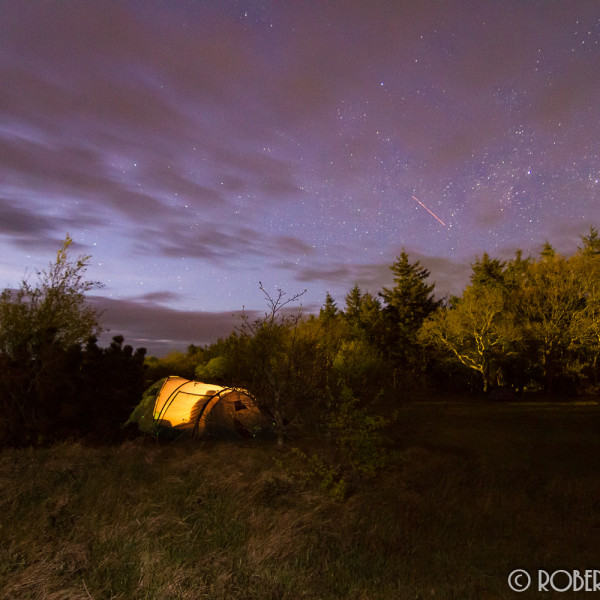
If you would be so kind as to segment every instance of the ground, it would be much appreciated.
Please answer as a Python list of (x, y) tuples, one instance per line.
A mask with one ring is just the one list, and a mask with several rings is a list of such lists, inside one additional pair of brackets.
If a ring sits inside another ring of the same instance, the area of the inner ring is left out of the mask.
[[(600, 568), (597, 541), (600, 535), (600, 409), (596, 403), (492, 403), (484, 401), (449, 402), (435, 400), (401, 403), (388, 432), (390, 460), (387, 467), (372, 479), (358, 481), (345, 501), (334, 500), (316, 481), (303, 481), (298, 474), (304, 466), (290, 448), (299, 444), (306, 453), (323, 451), (313, 444), (293, 442), (281, 453), (269, 442), (207, 442), (164, 445), (137, 439), (114, 447), (89, 447), (75, 442), (42, 449), (4, 449), (0, 454), (0, 598), (92, 598), (321, 599), (532, 598), (541, 596), (535, 590), (515, 595), (508, 586), (507, 576), (518, 567), (529, 572)], [(582, 594), (547, 592), (544, 597), (576, 598)]]

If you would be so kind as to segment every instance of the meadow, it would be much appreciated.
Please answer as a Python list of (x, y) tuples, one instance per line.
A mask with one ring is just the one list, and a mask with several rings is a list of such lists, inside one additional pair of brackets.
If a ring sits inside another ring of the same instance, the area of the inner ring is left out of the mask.
[(306, 455), (327, 451), (315, 442), (290, 440), (282, 452), (269, 440), (164, 443), (138, 438), (112, 446), (61, 443), (47, 448), (3, 449), (0, 453), (0, 599), (274, 599), (418, 599), (581, 598), (583, 594), (529, 591), (518, 594), (511, 591), (506, 580), (512, 570), (600, 569), (600, 503), (600, 410), (597, 403), (455, 401), (435, 399), (400, 403), (387, 431), (389, 462), (375, 477), (354, 481), (346, 499), (337, 501), (315, 479), (305, 478), (306, 464), (293, 448), (299, 445)]

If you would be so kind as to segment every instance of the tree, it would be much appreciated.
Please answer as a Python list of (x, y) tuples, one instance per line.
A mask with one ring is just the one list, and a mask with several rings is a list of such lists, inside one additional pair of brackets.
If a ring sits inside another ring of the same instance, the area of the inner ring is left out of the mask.
[(557, 254), (546, 253), (540, 260), (529, 265), (526, 279), (521, 289), (516, 303), (518, 316), (527, 342), (528, 352), (541, 367), (544, 387), (547, 392), (554, 391), (560, 381), (570, 377), (568, 371), (573, 375), (579, 370), (579, 357), (581, 349), (590, 335), (590, 293), (595, 282), (593, 277), (589, 278), (588, 267), (576, 256), (567, 259)]
[(577, 266), (581, 279), (584, 283), (585, 295), (585, 306), (580, 323), (584, 333), (581, 346), (582, 351), (583, 371), (588, 377), (588, 389), (597, 393), (600, 389), (600, 253), (584, 252), (570, 258)]
[(582, 246), (578, 247), (580, 253), (586, 256), (593, 257), (600, 257), (600, 236), (598, 231), (599, 230), (592, 226), (591, 225), (589, 234), (586, 236), (581, 236)]
[(76, 395), (84, 397), (84, 403), (77, 397), (73, 409), (79, 416), (74, 424), (75, 428), (79, 427), (82, 434), (91, 434), (98, 439), (105, 441), (118, 439), (121, 427), (141, 400), (145, 386), (145, 348), (139, 348), (134, 351), (131, 345), (123, 345), (124, 339), (122, 335), (115, 335), (107, 348), (98, 348), (95, 337), (88, 340), (83, 351), (79, 368), (79, 377), (80, 393)]
[(101, 330), (99, 323), (100, 313), (86, 301), (85, 294), (95, 288), (102, 287), (99, 282), (84, 280), (90, 256), (80, 256), (73, 261), (68, 258), (68, 250), (72, 243), (72, 239), (68, 235), (57, 253), (56, 261), (46, 270), (37, 272), (38, 282), (35, 286), (25, 279), (18, 290), (5, 289), (0, 298), (0, 351), (15, 359), (26, 358), (36, 358), (44, 345), (50, 343), (63, 349), (75, 344), (81, 344), (90, 336), (98, 334)]
[(508, 293), (511, 294), (522, 286), (527, 277), (527, 272), (532, 261), (531, 257), (523, 258), (522, 250), (517, 249), (515, 253), (515, 257), (507, 262), (503, 274), (504, 284)]
[(388, 288), (384, 287), (380, 295), (384, 303), (383, 314), (383, 331), (379, 344), (381, 349), (394, 366), (393, 372), (395, 385), (402, 379), (405, 384), (420, 383), (420, 379), (425, 371), (426, 359), (418, 342), (418, 332), (424, 320), (440, 306), (440, 301), (436, 300), (433, 293), (436, 284), (427, 284), (430, 273), (427, 269), (421, 266), (420, 262), (411, 263), (404, 249), (390, 268), (394, 276), (394, 287)]
[(324, 305), (320, 308), (319, 316), (324, 322), (329, 321), (335, 318), (339, 313), (337, 306), (334, 300), (329, 291), (326, 293), (326, 297)]
[(431, 344), (446, 350), (457, 361), (480, 374), (484, 392), (488, 391), (490, 385), (497, 383), (501, 373), (498, 368), (502, 358), (511, 353), (519, 335), (509, 314), (505, 313), (505, 297), (502, 290), (496, 286), (468, 286), (453, 307), (440, 309), (424, 322), (420, 333), (421, 339), (425, 344)]
[(360, 327), (361, 307), (362, 306), (363, 294), (357, 283), (355, 284), (345, 297), (345, 302), (344, 317), (351, 326), (356, 328)]
[(348, 337), (355, 340), (361, 340), (373, 345), (373, 350), (378, 352), (383, 329), (380, 300), (367, 291), (363, 292), (356, 283), (345, 298), (346, 304), (343, 314), (344, 319), (349, 328)]
[(505, 276), (504, 271), (506, 263), (497, 259), (491, 259), (487, 252), (484, 252), (480, 260), (478, 257), (475, 262), (471, 265), (472, 271), (471, 278), (471, 282), (474, 286), (489, 285), (496, 285), (503, 286), (505, 283)]
[(546, 240), (540, 253), (540, 259), (543, 261), (550, 261), (556, 257), (556, 251), (552, 245)]
[(411, 334), (416, 333), (422, 323), (440, 304), (434, 297), (435, 284), (427, 284), (426, 281), (431, 273), (425, 268), (421, 266), (419, 261), (413, 263), (409, 262), (408, 255), (403, 248), (400, 255), (390, 268), (394, 276), (394, 288), (384, 288), (380, 294), (392, 319), (406, 331)]
[(300, 421), (302, 413), (310, 408), (324, 388), (324, 366), (318, 358), (318, 338), (311, 333), (312, 329), (299, 327), (302, 315), (300, 310), (290, 313), (285, 310), (288, 305), (298, 300), (305, 292), (289, 297), (279, 288), (274, 296), (267, 292), (261, 282), (260, 287), (265, 296), (268, 308), (262, 317), (252, 320), (242, 314), (242, 322), (230, 346), (226, 359), (233, 384), (246, 389), (253, 394), (260, 408), (272, 415), (279, 448), (283, 446), (286, 430), (291, 423)]
[(101, 286), (98, 282), (86, 280), (85, 276), (90, 257), (82, 255), (72, 261), (67, 254), (73, 240), (67, 235), (57, 254), (56, 260), (45, 270), (36, 272), (38, 281), (34, 286), (25, 278), (17, 290), (5, 289), (0, 296), (0, 356), (3, 368), (0, 373), (1, 402), (6, 425), (10, 430), (6, 435), (16, 435), (20, 431), (35, 431), (56, 407), (48, 406), (55, 398), (52, 392), (60, 378), (60, 373), (69, 360), (69, 349), (82, 344), (90, 337), (98, 334), (101, 330), (98, 311), (88, 303), (85, 296), (88, 291)]

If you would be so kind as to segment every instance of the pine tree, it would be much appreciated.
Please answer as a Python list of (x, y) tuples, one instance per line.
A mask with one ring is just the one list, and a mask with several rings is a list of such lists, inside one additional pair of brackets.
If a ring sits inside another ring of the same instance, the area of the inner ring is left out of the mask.
[(359, 324), (361, 311), (362, 297), (362, 292), (356, 283), (344, 298), (346, 303), (344, 313), (345, 317), (350, 324), (355, 325)]
[(434, 298), (433, 291), (436, 284), (427, 284), (426, 281), (431, 273), (425, 268), (421, 266), (419, 261), (410, 264), (407, 252), (403, 249), (396, 261), (390, 268), (394, 276), (394, 287), (390, 289), (384, 287), (380, 295), (384, 302), (388, 313), (392, 319), (410, 334), (415, 334), (422, 323), (441, 303)]
[(336, 304), (334, 299), (328, 291), (326, 295), (325, 303), (320, 310), (319, 316), (325, 323), (335, 318), (339, 311)]
[(598, 231), (595, 227), (591, 226), (588, 236), (581, 236), (582, 246), (578, 247), (579, 251), (585, 256), (596, 257), (600, 256), (600, 236)]
[(407, 252), (403, 249), (396, 261), (390, 268), (394, 275), (394, 288), (383, 288), (380, 296), (385, 304), (383, 311), (384, 331), (380, 338), (381, 349), (394, 365), (394, 380), (397, 384), (401, 379), (405, 384), (417, 382), (419, 374), (424, 374), (426, 359), (421, 350), (418, 340), (418, 332), (425, 319), (439, 307), (440, 302), (435, 299), (433, 293), (435, 285), (426, 283), (430, 272), (418, 262), (410, 264)]
[(532, 261), (531, 257), (523, 258), (523, 250), (517, 249), (515, 253), (515, 257), (507, 263), (504, 273), (504, 281), (507, 288), (512, 291), (519, 288), (523, 283), (526, 280), (528, 269)]
[(543, 245), (542, 251), (540, 253), (540, 257), (542, 261), (548, 261), (554, 259), (556, 256), (556, 251), (552, 245), (547, 241)]
[(491, 259), (487, 252), (484, 252), (480, 260), (478, 257), (475, 262), (471, 265), (472, 271), (471, 278), (471, 282), (474, 286), (489, 285), (504, 285), (505, 281), (505, 271), (506, 263), (497, 259)]

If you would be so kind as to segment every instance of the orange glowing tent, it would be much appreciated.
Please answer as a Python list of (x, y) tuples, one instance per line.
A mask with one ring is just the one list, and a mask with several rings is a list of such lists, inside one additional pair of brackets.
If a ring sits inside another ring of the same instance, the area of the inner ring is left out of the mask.
[(141, 402), (132, 414), (127, 423), (137, 423), (141, 431), (169, 437), (178, 437), (182, 435), (193, 437), (201, 437), (212, 434), (235, 434), (245, 436), (252, 436), (269, 428), (270, 420), (263, 414), (250, 394), (244, 390), (188, 380), (177, 376), (171, 376), (155, 383), (145, 392)]

